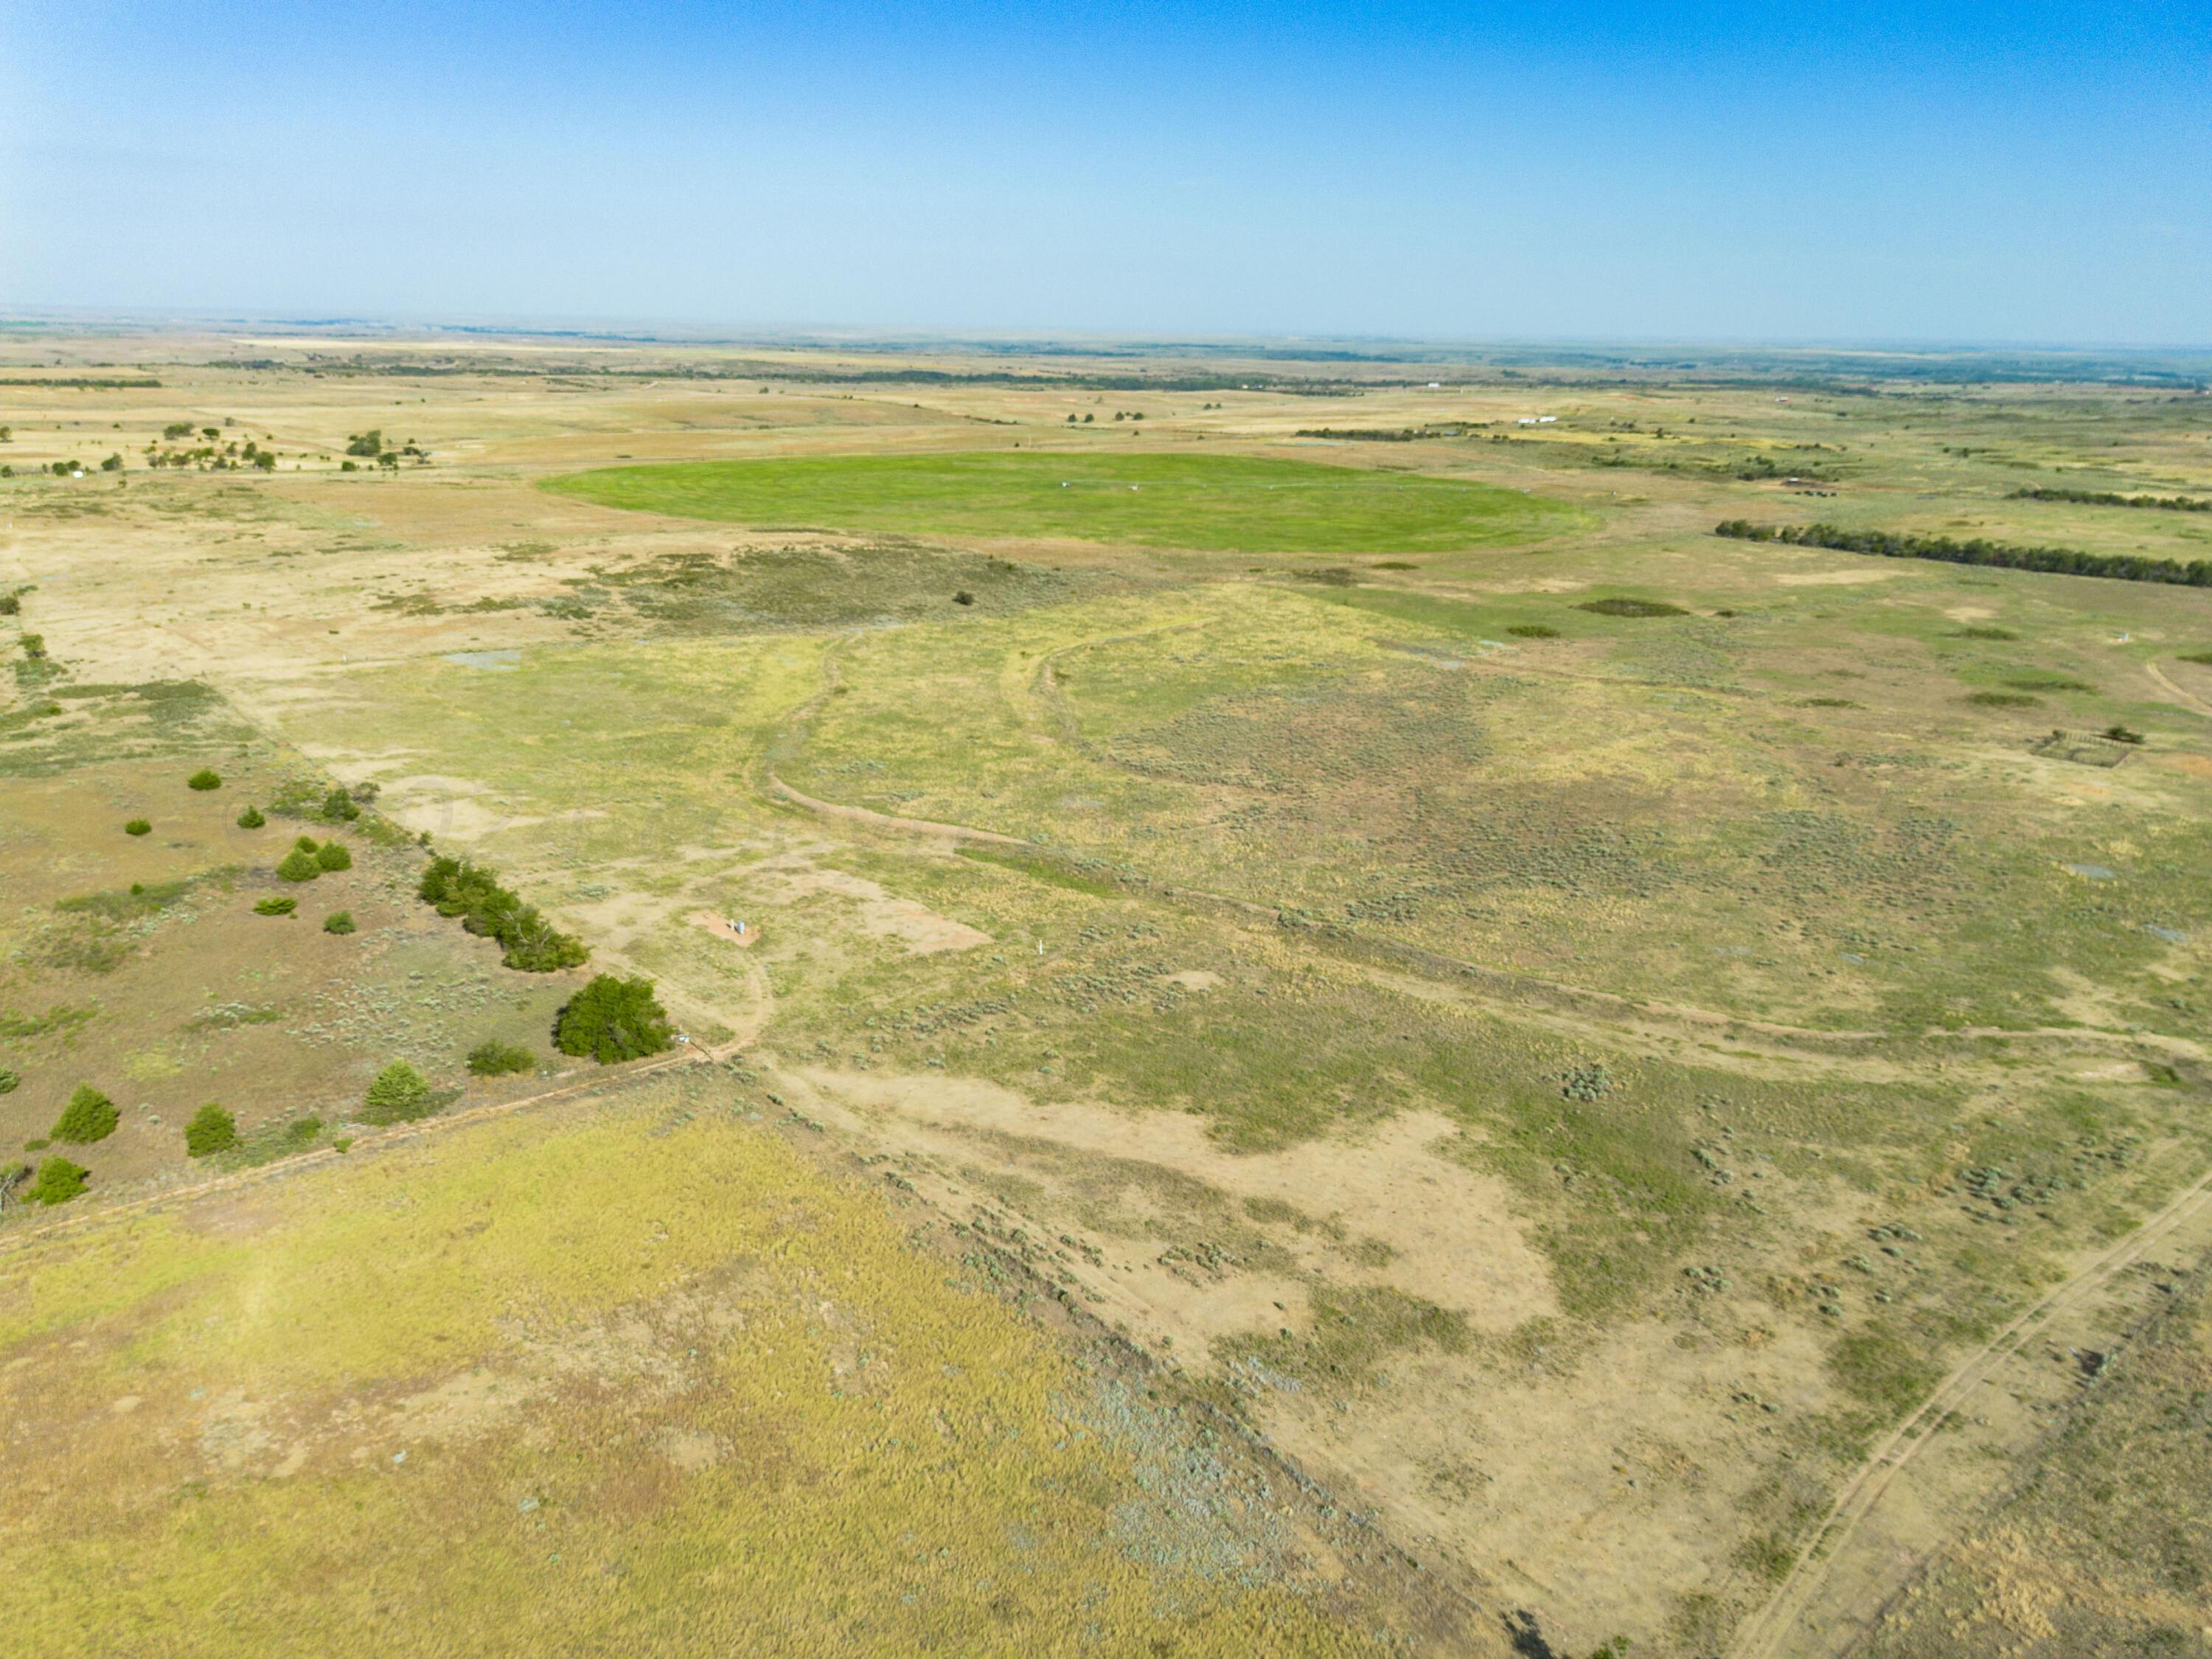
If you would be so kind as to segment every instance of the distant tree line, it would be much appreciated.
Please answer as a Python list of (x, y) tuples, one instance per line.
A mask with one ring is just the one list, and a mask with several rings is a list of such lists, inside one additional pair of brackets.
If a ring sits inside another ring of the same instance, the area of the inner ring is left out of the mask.
[(1961, 542), (1949, 538), (1847, 528), (1820, 523), (1799, 526), (1761, 526), (1741, 519), (1725, 521), (1715, 527), (1717, 535), (1758, 542), (1776, 542), (1878, 556), (2173, 585), (2212, 586), (2212, 561), (2182, 562), (2124, 555), (2095, 554), (2075, 549), (2017, 545), (1978, 538)]
[(2051, 487), (2029, 487), (2013, 491), (2013, 498), (2031, 500), (2198, 513), (2212, 512), (2212, 500), (2180, 496), (2127, 495), (2119, 494)]
[(1431, 439), (1463, 437), (1468, 434), (1464, 428), (1438, 428), (1407, 427), (1402, 428), (1300, 428), (1295, 433), (1297, 437), (1348, 441), (1405, 442)]

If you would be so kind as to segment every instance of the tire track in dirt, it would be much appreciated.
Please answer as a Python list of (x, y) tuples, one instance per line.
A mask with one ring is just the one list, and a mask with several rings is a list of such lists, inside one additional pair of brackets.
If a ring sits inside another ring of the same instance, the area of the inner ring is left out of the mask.
[[(1716, 1037), (1747, 1054), (1765, 1051), (1796, 1060), (1834, 1065), (1856, 1050), (1898, 1041), (1974, 1042), (1995, 1041), (2153, 1050), (2190, 1060), (2203, 1058), (2200, 1044), (2158, 1034), (2085, 1028), (2040, 1027), (2014, 1030), (1984, 1028), (1893, 1032), (1806, 1028), (1665, 1001), (1641, 1000), (1607, 991), (1511, 972), (1385, 941), (1370, 943), (1332, 940), (1311, 929), (1285, 929), (1279, 908), (1226, 894), (1166, 884), (1130, 889), (1132, 896), (1155, 896), (1189, 908), (1261, 923), (1340, 959), (1365, 966), (1364, 956), (1382, 957), (1381, 978), (1387, 983), (1389, 969), (1449, 988), (1470, 1000), (1526, 1013), (1532, 1004), (1547, 1005), (1595, 1023), (1708, 1044)], [(998, 831), (952, 823), (904, 817), (811, 797), (787, 785), (771, 769), (764, 772), (764, 788), (773, 796), (830, 818), (877, 830), (943, 840), (1014, 848), (1048, 861), (1068, 857), (1059, 848)]]
[[(1806, 1028), (1668, 1001), (1645, 1000), (1495, 968), (1392, 942), (1334, 940), (1303, 929), (1300, 936), (1328, 955), (1354, 962), (1377, 956), (1383, 969), (1407, 972), (1494, 1006), (1504, 1005), (1524, 1015), (1534, 1003), (1602, 1025), (1707, 1045), (1717, 1036), (1739, 1052), (1834, 1065), (1855, 1050), (1897, 1041), (1967, 1042), (1999, 1041), (2156, 1050), (2181, 1059), (2203, 1059), (2201, 1045), (2159, 1034), (2077, 1028), (1927, 1030), (1917, 1032)], [(774, 769), (776, 757), (795, 755), (807, 722), (839, 684), (835, 652), (823, 659), (823, 688), (799, 708), (767, 747), (761, 778), (764, 792), (820, 816), (891, 833), (1018, 848), (1048, 860), (1072, 856), (1047, 844), (978, 826), (902, 817), (806, 795), (783, 781)], [(1076, 640), (1045, 653), (1029, 678), (1029, 691), (1066, 738), (1081, 743), (1071, 715), (1059, 702), (1053, 663), (1073, 652), (1206, 626), (1204, 618), (1120, 634)], [(1264, 924), (1285, 933), (1280, 908), (1209, 890), (1161, 883), (1131, 891)]]
[(2154, 663), (2145, 663), (2145, 673), (2160, 687), (2187, 709), (2212, 719), (2212, 704), (2181, 687)]
[(1901, 1473), (1932, 1443), (1943, 1418), (1964, 1401), (2004, 1360), (2057, 1317), (2108, 1285), (2154, 1245), (2174, 1234), (2212, 1205), (2212, 1170), (2206, 1171), (2133, 1232), (2089, 1262), (1960, 1362), (1910, 1416), (1899, 1423), (1844, 1484), (1812, 1539), (1769, 1601), (1741, 1627), (1729, 1659), (1781, 1659), (1806, 1650), (1796, 1644), (1803, 1615), (1828, 1577), (1838, 1556)]

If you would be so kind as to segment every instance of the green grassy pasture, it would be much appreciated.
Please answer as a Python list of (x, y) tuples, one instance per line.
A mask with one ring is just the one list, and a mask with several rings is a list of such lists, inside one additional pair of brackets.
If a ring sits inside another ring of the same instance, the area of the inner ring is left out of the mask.
[(1069, 454), (1041, 453), (854, 456), (705, 462), (603, 469), (551, 480), (548, 488), (603, 505), (769, 527), (804, 527), (994, 538), (1047, 537), (1217, 551), (1341, 553), (1445, 550), (1524, 542), (1575, 526), (1583, 516), (1562, 504), (1525, 493), (1461, 481), (1242, 456)]

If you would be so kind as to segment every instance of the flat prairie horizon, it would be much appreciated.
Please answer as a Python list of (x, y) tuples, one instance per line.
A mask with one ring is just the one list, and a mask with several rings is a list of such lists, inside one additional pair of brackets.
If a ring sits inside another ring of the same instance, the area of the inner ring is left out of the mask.
[(568, 1650), (1893, 1656), (2191, 1651), (2211, 1621), (2204, 1299), (2212, 1203), (2203, 975), (2212, 896), (2212, 352), (2170, 350), (887, 337), (698, 339), (20, 314), (0, 339), (0, 1401), (16, 1464), (0, 1509), (0, 1620), (25, 1654)]

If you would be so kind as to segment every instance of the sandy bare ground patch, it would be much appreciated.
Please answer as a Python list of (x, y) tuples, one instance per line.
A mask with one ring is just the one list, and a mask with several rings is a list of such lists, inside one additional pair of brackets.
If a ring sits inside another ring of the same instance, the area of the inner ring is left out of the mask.
[(750, 949), (759, 941), (760, 933), (759, 926), (750, 922), (741, 933), (730, 919), (708, 911), (692, 912), (685, 920), (713, 935), (740, 948)]
[(869, 934), (899, 940), (914, 955), (969, 949), (991, 942), (989, 934), (942, 915), (917, 902), (894, 896), (875, 881), (815, 864), (803, 854), (791, 854), (768, 860), (748, 871), (748, 877), (764, 886), (770, 902), (789, 904), (818, 893), (853, 901), (861, 928)]
[[(1388, 1261), (1359, 1275), (1462, 1312), (1474, 1328), (1501, 1331), (1557, 1311), (1547, 1263), (1510, 1211), (1504, 1183), (1471, 1170), (1441, 1151), (1461, 1130), (1432, 1113), (1402, 1114), (1359, 1139), (1307, 1142), (1279, 1152), (1239, 1154), (1224, 1150), (1209, 1138), (1198, 1118), (1178, 1113), (1124, 1114), (1109, 1107), (1072, 1103), (1034, 1103), (1014, 1091), (973, 1079), (808, 1071), (809, 1082), (892, 1138), (917, 1132), (934, 1146), (960, 1147), (972, 1155), (976, 1136), (1011, 1136), (1082, 1154), (1146, 1163), (1206, 1183), (1239, 1200), (1271, 1200), (1330, 1223), (1346, 1238), (1378, 1240), (1389, 1252)], [(1188, 1334), (1202, 1344), (1218, 1333), (1195, 1328)]]
[[(973, 1211), (978, 1190), (1027, 1193), (1015, 1213), (1033, 1232), (1098, 1240), (1097, 1258), (1067, 1262), (1090, 1309), (1170, 1362), (1238, 1385), (1273, 1440), (1351, 1500), (1380, 1515), (1421, 1559), (1472, 1575), (1481, 1599), (1543, 1607), (1550, 1639), (1580, 1652), (1620, 1632), (1661, 1632), (1685, 1594), (1728, 1590), (1728, 1542), (1772, 1444), (1772, 1419), (1730, 1406), (1747, 1389), (1794, 1413), (1827, 1407), (1817, 1338), (1796, 1330), (1763, 1333), (1757, 1350), (1661, 1321), (1635, 1322), (1595, 1336), (1559, 1317), (1547, 1261), (1525, 1239), (1503, 1186), (1448, 1156), (1458, 1126), (1430, 1113), (1407, 1113), (1359, 1135), (1255, 1155), (1224, 1151), (1184, 1114), (1127, 1114), (1091, 1103), (1040, 1103), (978, 1079), (808, 1070), (782, 1075), (805, 1088), (808, 1110), (879, 1148), (897, 1148), (902, 1176), (952, 1215)], [(1462, 1354), (1418, 1350), (1378, 1357), (1377, 1378), (1347, 1397), (1231, 1364), (1236, 1339), (1312, 1329), (1316, 1285), (1382, 1285), (1462, 1313), (1474, 1340)], [(1291, 1214), (1330, 1224), (1335, 1237), (1285, 1230), (1273, 1237), (1291, 1263), (1191, 1276), (1163, 1248), (1196, 1182), (1251, 1214)], [(1504, 1358), (1499, 1344), (1526, 1349), (1534, 1358)], [(1109, 1208), (1119, 1229), (1096, 1226)], [(1132, 1169), (1157, 1170), (1157, 1188)]]
[(1899, 573), (1893, 569), (1869, 568), (1774, 574), (1771, 579), (1776, 585), (1786, 586), (1835, 586), (1863, 585), (1892, 580)]

